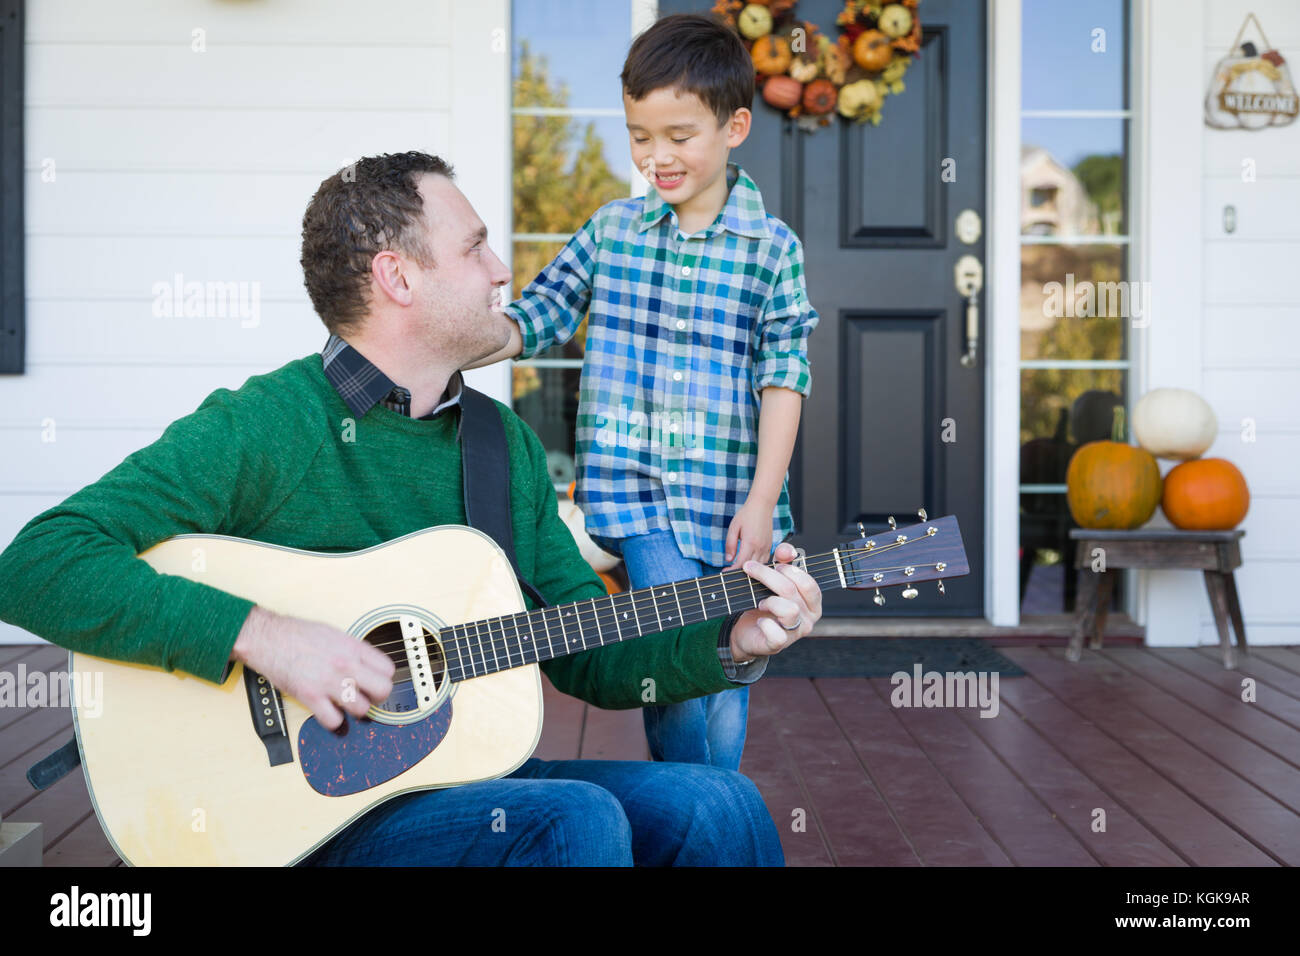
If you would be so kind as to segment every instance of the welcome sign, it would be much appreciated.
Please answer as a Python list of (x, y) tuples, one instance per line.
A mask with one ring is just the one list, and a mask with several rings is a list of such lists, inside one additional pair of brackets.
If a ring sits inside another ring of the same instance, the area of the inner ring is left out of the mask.
[[(1205, 122), (1212, 128), (1257, 130), (1272, 126), (1282, 126), (1293, 122), (1300, 111), (1300, 102), (1285, 59), (1279, 51), (1271, 47), (1257, 18), (1251, 12), (1242, 23), (1229, 54), (1217, 63), (1205, 101)], [(1264, 48), (1263, 53), (1254, 42), (1241, 42), (1246, 26), (1253, 21)]]

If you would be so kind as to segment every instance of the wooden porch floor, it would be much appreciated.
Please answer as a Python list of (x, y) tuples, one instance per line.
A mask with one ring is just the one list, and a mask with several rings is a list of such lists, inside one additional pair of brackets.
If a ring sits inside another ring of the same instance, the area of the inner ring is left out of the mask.
[[(1086, 652), (1078, 665), (1067, 664), (1060, 645), (1001, 647), (1029, 676), (1001, 680), (998, 717), (983, 720), (975, 709), (894, 709), (888, 679), (765, 679), (752, 692), (749, 736), (742, 770), (757, 783), (780, 830), (789, 865), (1185, 866), (1270, 866), (1300, 864), (1300, 649), (1254, 648), (1236, 672), (1225, 672), (1212, 649), (1117, 648)], [(67, 740), (72, 726), (66, 708), (0, 708), (0, 808), (6, 821), (44, 823), (46, 866), (118, 866), (91, 808), (82, 773), (72, 773), (45, 792), (35, 793), (24, 779), (25, 768)], [(645, 759), (640, 712), (604, 712), (558, 694), (545, 681), (547, 720), (537, 756), (545, 758)], [(66, 653), (51, 647), (0, 646), (0, 670), (54, 671), (66, 665)], [(1244, 677), (1254, 678), (1256, 702), (1241, 701)], [(1105, 832), (1094, 830), (1100, 809), (1105, 813)]]

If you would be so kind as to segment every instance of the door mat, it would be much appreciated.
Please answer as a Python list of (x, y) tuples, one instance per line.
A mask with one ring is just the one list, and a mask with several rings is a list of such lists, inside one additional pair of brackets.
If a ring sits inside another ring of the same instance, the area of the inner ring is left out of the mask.
[(798, 677), (889, 677), (900, 671), (911, 675), (916, 664), (921, 664), (923, 672), (998, 672), (1002, 678), (1026, 676), (1021, 668), (980, 639), (962, 638), (803, 638), (789, 649), (769, 658), (765, 676)]

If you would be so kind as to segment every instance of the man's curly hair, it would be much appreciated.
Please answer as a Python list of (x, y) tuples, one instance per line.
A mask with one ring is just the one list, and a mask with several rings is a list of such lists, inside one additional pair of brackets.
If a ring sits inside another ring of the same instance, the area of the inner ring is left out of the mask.
[(427, 269), (433, 266), (432, 255), (423, 233), (423, 204), (418, 188), (421, 174), (430, 172), (454, 178), (452, 167), (439, 157), (416, 151), (362, 158), (323, 181), (309, 203), (303, 218), (301, 258), (305, 284), (314, 307), (330, 333), (339, 334), (355, 330), (368, 307), (371, 265), (375, 255), (384, 250), (400, 251)]

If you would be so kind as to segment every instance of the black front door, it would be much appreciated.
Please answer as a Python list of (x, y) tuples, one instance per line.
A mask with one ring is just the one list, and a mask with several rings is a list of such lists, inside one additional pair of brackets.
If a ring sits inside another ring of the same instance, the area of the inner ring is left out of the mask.
[[(918, 521), (918, 507), (932, 516), (957, 515), (972, 573), (947, 582), (942, 598), (933, 583), (920, 585), (920, 597), (905, 602), (894, 589), (879, 608), (867, 591), (826, 593), (828, 615), (982, 616), (984, 612), (984, 340), (967, 366), (966, 300), (956, 287), (953, 269), (963, 255), (985, 262), (985, 3), (968, 0), (927, 0), (916, 9), (924, 26), (920, 57), (907, 69), (904, 92), (885, 98), (880, 126), (841, 120), (808, 134), (756, 96), (752, 133), (732, 156), (757, 182), (768, 210), (790, 224), (804, 243), (808, 294), (821, 319), (809, 342), (813, 383), (791, 469), (792, 502), (798, 531), (793, 541), (815, 554), (856, 533), (859, 521), (872, 533), (886, 527), (891, 514), (901, 526)], [(796, 12), (834, 40), (835, 17), (844, 5), (836, 0), (802, 0)], [(660, 14), (708, 11), (699, 0), (660, 0)], [(955, 223), (966, 209), (965, 223), (980, 222), (978, 239)], [(986, 321), (981, 290), (979, 323), (981, 337)]]

